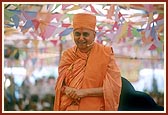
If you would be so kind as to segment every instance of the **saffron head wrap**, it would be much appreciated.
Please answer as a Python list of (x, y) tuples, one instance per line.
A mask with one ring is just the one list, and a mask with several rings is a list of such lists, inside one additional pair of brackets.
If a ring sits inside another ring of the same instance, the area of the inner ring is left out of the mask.
[(95, 16), (91, 14), (83, 13), (78, 13), (80, 14), (75, 14), (73, 18), (73, 27), (74, 29), (81, 28), (87, 28), (92, 30), (95, 31), (96, 21), (96, 16)]

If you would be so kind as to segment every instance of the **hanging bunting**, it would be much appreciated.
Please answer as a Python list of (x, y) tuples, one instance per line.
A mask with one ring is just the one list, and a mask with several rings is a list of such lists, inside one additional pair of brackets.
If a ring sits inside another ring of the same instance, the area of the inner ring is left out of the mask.
[(145, 38), (148, 38), (150, 35), (151, 30), (148, 30), (148, 28), (145, 32)]
[(154, 21), (164, 20), (164, 15), (162, 14), (158, 14), (158, 16), (155, 20), (154, 18)]
[(68, 13), (68, 12), (76, 10), (81, 9), (78, 5), (74, 5), (73, 7), (69, 9), (63, 10), (64, 14)]
[(72, 22), (73, 18), (73, 14), (66, 14), (69, 19), (70, 22)]
[(149, 15), (148, 19), (148, 23), (151, 23), (153, 20), (153, 12), (150, 12)]
[(53, 33), (53, 35), (56, 35), (54, 36), (58, 35), (65, 30), (67, 29), (64, 27), (58, 27), (58, 29), (57, 27)]
[(72, 5), (73, 4), (62, 4), (62, 10), (64, 10), (68, 7)]
[(5, 9), (4, 10), (4, 16), (5, 20), (7, 20), (11, 22), (12, 22), (11, 17), (12, 17), (16, 14), (15, 13), (9, 10)]
[(101, 16), (105, 17), (105, 14), (102, 13), (101, 10), (97, 9), (98, 15)]
[(17, 15), (14, 15), (11, 17), (14, 23), (14, 25), (17, 29), (18, 28), (20, 19), (19, 18)]
[(73, 28), (68, 28), (66, 29), (62, 32), (58, 35), (60, 36), (65, 36), (70, 34), (73, 30)]
[(24, 17), (23, 12), (22, 14), (20, 10), (20, 14), (17, 14), (17, 15), (21, 21), (26, 22), (28, 20)]
[(113, 31), (112, 33), (105, 34), (106, 37), (109, 38), (111, 42), (115, 42), (116, 40), (116, 35)]
[(44, 22), (45, 24), (49, 24), (50, 22), (53, 18), (52, 19), (52, 14), (47, 12), (38, 12), (36, 18), (37, 19), (41, 22)]
[(163, 26), (164, 24), (164, 19), (160, 19), (162, 20), (157, 20), (156, 24), (157, 22), (157, 26)]
[(33, 44), (35, 48), (39, 48), (38, 47), (39, 40), (32, 40)]
[(140, 37), (141, 36), (139, 32), (138, 32), (136, 28), (132, 28), (132, 35), (135, 37)]
[(23, 27), (21, 29), (22, 32), (30, 28), (34, 27), (34, 26), (31, 20), (27, 20), (27, 21)]
[(146, 37), (145, 34), (145, 32), (143, 30), (141, 33), (142, 37), (142, 41), (144, 44), (144, 45), (152, 43), (153, 39), (151, 36)]
[(118, 5), (116, 5), (115, 13), (114, 18), (115, 16), (115, 21), (118, 22), (119, 22), (118, 11), (119, 13), (120, 9)]
[(68, 28), (71, 24), (66, 23), (62, 23), (62, 27), (64, 27)]
[(51, 16), (51, 20), (53, 20), (55, 17), (57, 21), (60, 22), (64, 14), (54, 14)]
[(34, 39), (38, 39), (38, 37), (40, 37), (38, 33), (37, 35), (37, 31), (30, 31), (29, 33), (32, 37)]
[(144, 4), (144, 9), (148, 12), (153, 12), (154, 10), (153, 4)]
[(55, 47), (57, 45), (57, 41), (59, 40), (50, 40), (54, 45)]
[(144, 30), (145, 29), (137, 29), (138, 32), (140, 32)]
[(37, 14), (37, 12), (24, 11), (22, 9), (21, 13), (23, 13), (23, 17), (24, 16), (26, 20), (31, 20), (35, 19), (35, 18)]
[(127, 33), (127, 31), (126, 31), (128, 27), (128, 23), (124, 23), (123, 25), (120, 25), (118, 31), (117, 29), (118, 33), (117, 38), (120, 39), (124, 37)]
[(153, 44), (152, 44), (149, 49), (150, 50), (155, 50), (156, 48), (157, 47)]
[(113, 32), (114, 31), (118, 30), (119, 27), (118, 22), (115, 22), (112, 28)]
[(153, 26), (152, 26), (150, 34), (154, 39), (155, 41), (158, 37), (157, 32), (155, 30), (154, 24), (153, 22)]
[(45, 30), (41, 32), (40, 36), (41, 36), (44, 41), (45, 39), (51, 37), (56, 29), (58, 27), (56, 27), (52, 25), (48, 25), (47, 27), (44, 27)]
[(114, 6), (116, 5), (112, 4), (111, 3), (110, 8), (111, 9), (107, 10), (107, 19), (112, 19), (112, 17), (114, 13)]
[(9, 27), (5, 27), (4, 30), (4, 34), (5, 36), (9, 36), (13, 34), (18, 34), (19, 33), (18, 30), (17, 30), (14, 28)]
[(38, 28), (40, 23), (37, 19), (33, 19), (35, 20), (32, 20), (33, 25), (35, 29), (35, 32)]
[(127, 35), (128, 37), (132, 37), (132, 31), (131, 30), (132, 28), (129, 24), (128, 26)]
[(118, 15), (119, 18), (123, 17), (122, 16), (121, 12), (119, 12)]
[(56, 4), (52, 11), (50, 12), (53, 12), (62, 4)]
[[(153, 41), (153, 45), (158, 48), (162, 47), (164, 36), (158, 33), (163, 33), (164, 29), (164, 16), (163, 7), (160, 6), (162, 5), (144, 4), (129, 4), (123, 5), (107, 4), (109, 5), (102, 4), (102, 11), (98, 9), (91, 4), (81, 4), (77, 5), (73, 4), (56, 4), (52, 11), (51, 12), (36, 12), (20, 10), (11, 10), (5, 9), (4, 11), (5, 21), (9, 21), (14, 23), (7, 23), (6, 25), (10, 26), (14, 26), (17, 28), (21, 27), (20, 28), (23, 33), (29, 32), (30, 28), (35, 30), (33, 31), (35, 32), (30, 32), (30, 33), (34, 39), (37, 39), (37, 37), (41, 37), (44, 41), (45, 40), (50, 37), (60, 36), (61, 37), (71, 34), (72, 30), (71, 25), (70, 23), (72, 22), (73, 14), (67, 14), (67, 11), (68, 12), (80, 9), (87, 11), (89, 7), (92, 10), (88, 12), (90, 12), (96, 14), (96, 16), (106, 17), (106, 19), (97, 23), (101, 24), (96, 27), (100, 33), (97, 34), (98, 39), (104, 39), (103, 36), (108, 38), (112, 38), (109, 36), (113, 36), (116, 37), (112, 40), (119, 40), (124, 39), (127, 37), (131, 38), (132, 37), (140, 37), (142, 36), (142, 39), (143, 43), (152, 43)], [(121, 9), (124, 9), (122, 8), (128, 9), (135, 8), (133, 9), (144, 10), (140, 13), (135, 13), (131, 15), (126, 14), (122, 14)], [(61, 5), (62, 7), (61, 12), (56, 12), (56, 9)], [(23, 25), (19, 25), (21, 20), (25, 24)], [(67, 19), (71, 22), (66, 23), (65, 24), (64, 20), (68, 20)], [(101, 13), (104, 10), (107, 10), (106, 14)], [(114, 34), (110, 34), (107, 32), (115, 32), (115, 36)], [(47, 6), (47, 11), (49, 11), (50, 5)], [(103, 9), (106, 7), (104, 6), (109, 6), (109, 9)], [(154, 19), (154, 15), (158, 16), (157, 15), (159, 16)], [(143, 36), (140, 32), (144, 31)], [(141, 20), (139, 22), (139, 19), (143, 19)], [(144, 28), (139, 28), (139, 27), (143, 27)], [(128, 24), (128, 20), (129, 18), (129, 22)], [(68, 7), (71, 6), (73, 7)], [(56, 13), (51, 13), (54, 12)], [(106, 20), (109, 19), (111, 20)], [(155, 22), (155, 27), (154, 25)]]

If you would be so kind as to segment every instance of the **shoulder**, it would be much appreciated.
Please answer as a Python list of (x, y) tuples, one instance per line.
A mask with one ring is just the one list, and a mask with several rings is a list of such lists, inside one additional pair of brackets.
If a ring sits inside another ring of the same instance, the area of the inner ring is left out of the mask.
[(62, 52), (64, 56), (65, 54), (69, 55), (68, 54), (70, 55), (74, 53), (76, 49), (76, 47), (74, 46), (72, 47), (67, 49)]
[(113, 49), (112, 46), (104, 46), (107, 51), (111, 53), (113, 53)]
[(97, 44), (99, 48), (104, 50), (106, 53), (111, 53), (109, 54), (113, 53), (113, 49), (112, 46), (106, 46), (102, 44), (98, 43)]
[(67, 49), (62, 52), (62, 54), (61, 59), (64, 60), (74, 60), (75, 56), (76, 58), (75, 50), (76, 52), (76, 47), (74, 46), (72, 47)]

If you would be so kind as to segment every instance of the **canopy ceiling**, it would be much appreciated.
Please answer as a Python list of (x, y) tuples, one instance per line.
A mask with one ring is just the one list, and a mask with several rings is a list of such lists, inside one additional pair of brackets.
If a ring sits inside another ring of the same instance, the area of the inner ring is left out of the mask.
[(165, 4), (161, 2), (160, 3), (144, 4), (130, 4), (120, 3), (116, 4), (112, 3), (106, 4), (101, 3), (97, 4), (87, 3), (88, 4), (74, 3), (69, 3), (65, 4), (57, 3), (49, 3), (33, 4), (35, 3), (27, 4), (4, 4), (4, 38), (5, 44), (11, 44), (11, 40), (15, 46), (18, 47), (21, 45), (16, 45), (22, 42), (25, 46), (27, 45), (25, 41), (33, 41), (34, 45), (39, 45), (39, 40), (55, 43), (53, 44), (61, 43), (65, 43), (60, 41), (68, 40), (72, 40), (71, 33), (73, 29), (71, 24), (72, 18), (74, 13), (81, 12), (87, 12), (95, 14), (97, 17), (97, 24), (96, 28), (97, 36), (97, 41), (101, 43), (106, 44), (114, 45), (124, 47), (122, 46), (143, 48), (146, 50), (156, 50), (160, 53), (163, 52), (164, 46), (164, 16)]

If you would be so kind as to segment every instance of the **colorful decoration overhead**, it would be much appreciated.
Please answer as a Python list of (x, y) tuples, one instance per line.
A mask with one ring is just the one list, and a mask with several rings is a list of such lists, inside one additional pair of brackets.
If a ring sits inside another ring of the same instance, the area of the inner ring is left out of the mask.
[[(22, 8), (22, 4), (17, 5), (9, 4), (5, 5), (4, 14), (5, 26), (17, 28), (20, 28), (21, 32), (25, 33), (30, 32), (34, 39), (40, 38), (43, 40), (47, 40), (58, 35), (59, 37), (63, 37), (69, 35), (73, 30), (71, 23), (74, 11), (81, 10), (84, 12), (94, 13), (98, 18), (96, 30), (97, 34), (97, 39), (100, 43), (104, 40), (109, 40), (113, 42), (117, 42), (118, 43), (130, 40), (135, 40), (139, 41), (131, 45), (149, 45), (148, 50), (154, 50), (163, 51), (164, 39), (164, 4), (124, 4), (126, 5), (120, 4), (63, 4), (49, 4), (45, 5), (41, 4), (43, 10), (33, 11), (32, 5), (27, 5), (27, 9)], [(11, 9), (10, 5), (16, 8), (15, 9)], [(99, 20), (100, 17), (103, 20)]]

